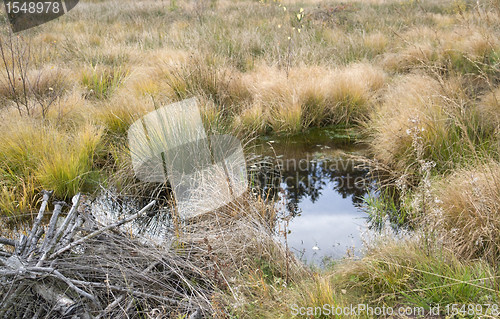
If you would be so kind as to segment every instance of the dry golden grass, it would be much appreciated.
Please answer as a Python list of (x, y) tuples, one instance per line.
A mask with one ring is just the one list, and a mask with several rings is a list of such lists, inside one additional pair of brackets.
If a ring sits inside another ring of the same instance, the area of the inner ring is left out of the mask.
[(362, 119), (368, 112), (372, 104), (372, 99), (385, 83), (385, 75), (382, 70), (367, 64), (356, 64), (349, 67), (327, 70), (316, 67), (304, 67), (292, 69), (287, 79), (285, 74), (274, 68), (264, 67), (257, 68), (256, 72), (248, 72), (244, 77), (245, 81), (250, 85), (253, 98), (252, 100), (261, 105), (264, 110), (268, 110), (267, 120), (274, 131), (288, 131), (294, 133), (305, 129), (309, 127), (327, 123), (334, 124), (345, 122), (356, 122)]
[(249, 129), (251, 132), (255, 132), (259, 134), (264, 133), (266, 128), (267, 123), (267, 119), (265, 113), (264, 115), (263, 106), (257, 102), (242, 110), (241, 114), (235, 118), (235, 124), (240, 125), (244, 127)]
[(67, 133), (64, 127), (61, 129), (34, 119), (13, 117), (7, 121), (4, 121), (1, 126), (2, 131), (7, 132), (0, 137), (0, 144), (2, 181), (4, 186), (3, 193), (21, 193), (13, 202), (18, 204), (9, 208), (4, 202), (2, 209), (3, 213), (17, 213), (26, 209), (30, 209), (35, 194), (42, 189), (53, 189), (58, 198), (64, 198), (74, 195), (85, 186), (87, 179), (93, 168), (93, 161), (99, 155), (103, 130), (89, 123), (84, 124), (75, 132)]
[(451, 247), (462, 256), (468, 259), (480, 258), (496, 264), (496, 259), (500, 254), (500, 241), (497, 234), (500, 226), (500, 165), (494, 161), (489, 161), (476, 167), (460, 169), (447, 178), (435, 183), (434, 188), (435, 202), (431, 204), (434, 208), (428, 219), (434, 225), (436, 230)]
[[(373, 141), (373, 150), (376, 157), (400, 170), (413, 163), (411, 156), (411, 139), (405, 134), (409, 118), (419, 115), (424, 129), (430, 128), (425, 135), (426, 147), (447, 146), (449, 110), (443, 101), (429, 95), (471, 101), (471, 94), (459, 98), (439, 89), (439, 79), (431, 80), (436, 75), (429, 71), (423, 80), (409, 80), (413, 75), (403, 76), (420, 68), (424, 75), (429, 69), (480, 75), (481, 63), (493, 63), (498, 49), (498, 37), (494, 31), (500, 12), (493, 6), (483, 5), (477, 10), (470, 4), (459, 3), (461, 12), (453, 1), (432, 1), (419, 4), (411, 1), (367, 1), (355, 1), (352, 6), (314, 1), (281, 3), (289, 8), (285, 11), (277, 2), (217, 1), (200, 11), (195, 1), (173, 3), (154, 1), (85, 1), (55, 23), (49, 23), (39, 27), (39, 32), (25, 35), (39, 46), (34, 58), (41, 63), (43, 84), (38, 91), (43, 94), (51, 87), (63, 87), (64, 92), (47, 116), (51, 124), (77, 129), (91, 118), (103, 126), (105, 131), (123, 135), (132, 121), (155, 107), (196, 94), (204, 103), (204, 117), (214, 128), (228, 125), (250, 133), (270, 131), (296, 133), (313, 126), (363, 122), (372, 113), (372, 131), (380, 130)], [(301, 7), (305, 10), (302, 22), (294, 20)], [(473, 81), (458, 85), (456, 92), (463, 92)], [(332, 9), (337, 14), (330, 20), (323, 18)], [(484, 82), (473, 89), (478, 93), (484, 90)], [(6, 91), (0, 89), (0, 96), (9, 97)], [(446, 86), (453, 81), (444, 76)], [(10, 105), (7, 97), (3, 106)], [(383, 104), (373, 109), (380, 100)]]
[(383, 53), (386, 49), (389, 43), (389, 40), (388, 36), (383, 33), (379, 31), (376, 31), (372, 33), (367, 35), (364, 39), (364, 45), (369, 48), (375, 53), (373, 54), (379, 54)]
[(468, 262), (445, 250), (438, 241), (425, 242), (417, 237), (402, 239), (395, 239), (396, 233), (389, 236), (381, 236), (372, 243), (371, 247), (361, 260), (354, 260), (341, 263), (335, 273), (337, 278), (335, 283), (346, 290), (353, 297), (378, 305), (399, 305), (404, 302), (416, 307), (422, 307), (428, 312), (430, 305), (452, 302), (465, 302), (490, 298), (495, 301), (498, 297), (495, 291), (496, 282), (494, 276), (494, 268), (482, 261)]
[[(66, 16), (23, 34), (36, 48), (33, 52), (34, 63), (28, 74), (31, 82), (40, 81), (32, 91), (45, 99), (57, 91), (57, 99), (45, 115), (36, 105), (30, 118), (17, 115), (9, 85), (0, 84), (0, 214), (25, 212), (36, 207), (36, 193), (42, 188), (54, 188), (60, 200), (107, 178), (107, 184), (125, 192), (143, 194), (151, 190), (134, 179), (125, 143), (127, 128), (137, 119), (156, 108), (181, 99), (197, 95), (208, 133), (231, 132), (240, 136), (277, 132), (298, 133), (311, 127), (341, 123), (362, 124), (367, 133), (372, 156), (400, 176), (411, 175), (413, 196), (428, 194), (425, 183), (432, 181), (432, 191), (438, 202), (421, 201), (411, 213), (417, 215), (425, 211), (448, 239), (445, 246), (464, 257), (498, 257), (498, 180), (499, 100), (500, 8), (497, 1), (431, 1), (359, 0), (346, 3), (315, 0), (297, 1), (178, 1), (84, 0)], [(453, 256), (442, 256), (420, 242), (382, 244), (369, 252), (363, 260), (347, 264), (329, 277), (317, 276), (290, 289), (282, 286), (283, 251), (263, 240), (238, 251), (238, 258), (263, 257), (245, 262), (259, 271), (246, 272), (245, 300), (255, 304), (248, 317), (275, 317), (285, 310), (283, 301), (317, 305), (380, 298), (383, 293), (409, 291), (414, 298), (436, 303), (431, 295), (420, 296), (418, 290), (434, 291), (433, 282), (450, 274), (462, 281), (478, 277), (483, 268), (460, 262)], [(451, 302), (472, 300), (474, 292), (466, 285), (459, 290), (442, 290)], [(245, 236), (232, 238), (234, 247), (251, 242), (254, 229)], [(426, 161), (437, 165), (426, 176), (421, 169)], [(337, 289), (342, 286), (354, 289), (345, 295)], [(274, 259), (279, 261), (279, 270), (268, 262)], [(5, 40), (9, 34), (2, 28), (2, 36)], [(425, 272), (442, 276), (424, 276)], [(6, 78), (2, 69), (0, 79)]]
[(420, 75), (409, 75), (401, 78), (396, 83), (390, 87), (385, 95), (382, 103), (374, 112), (369, 127), (372, 135), (371, 148), (375, 158), (394, 167), (398, 171), (404, 171), (413, 165), (415, 159), (412, 135), (410, 131), (416, 126), (421, 130), (422, 142), (425, 147), (436, 147), (440, 145), (433, 145), (434, 140), (439, 134), (447, 136), (447, 118), (442, 106), (442, 101), (440, 97), (443, 94), (437, 81), (429, 77)]
[(92, 117), (110, 132), (123, 137), (126, 133), (131, 124), (138, 120), (143, 116), (148, 113), (155, 110), (154, 100), (147, 96), (137, 96), (130, 92), (124, 90), (108, 101), (104, 101), (93, 106), (90, 110)]
[(418, 67), (428, 64), (432, 61), (434, 50), (430, 43), (426, 43), (422, 44), (416, 44), (406, 49), (399, 53), (391, 54), (387, 54), (384, 59), (382, 63), (385, 68), (394, 72), (406, 72)]
[(486, 125), (490, 125), (496, 130), (498, 130), (500, 125), (500, 88), (496, 87), (493, 91), (486, 94), (482, 97), (480, 102), (478, 105), (479, 112), (481, 119)]

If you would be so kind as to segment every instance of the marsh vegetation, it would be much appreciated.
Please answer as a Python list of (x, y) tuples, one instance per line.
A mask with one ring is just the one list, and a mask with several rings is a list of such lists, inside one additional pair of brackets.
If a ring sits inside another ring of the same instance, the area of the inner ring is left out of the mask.
[[(287, 221), (279, 218), (266, 196), (249, 196), (215, 214), (179, 225), (173, 234), (170, 253), (187, 258), (193, 253), (193, 266), (203, 270), (204, 314), (215, 318), (290, 318), (292, 304), (309, 307), (366, 303), (375, 306), (419, 306), (427, 310), (438, 304), (499, 304), (500, 216), (500, 2), (496, 0), (410, 0), (398, 1), (244, 0), (164, 0), (85, 0), (60, 19), (14, 35), (5, 21), (0, 23), (0, 209), (3, 237), (14, 237), (16, 232), (27, 228), (39, 209), (42, 189), (54, 190), (54, 199), (68, 201), (80, 191), (92, 198), (102, 190), (113, 190), (118, 203), (131, 196), (140, 203), (163, 198), (166, 207), (168, 200), (164, 185), (153, 185), (138, 181), (133, 174), (126, 131), (136, 120), (162, 106), (194, 96), (199, 99), (206, 134), (230, 133), (246, 143), (259, 136), (303, 134), (314, 128), (340, 125), (356, 132), (351, 140), (366, 144), (371, 174), (377, 174), (377, 196), (365, 198), (366, 210), (382, 229), (366, 242), (362, 258), (345, 258), (328, 263), (323, 270), (305, 266), (272, 238), (276, 225)], [(128, 309), (128, 299), (122, 303), (129, 316), (186, 318), (194, 308), (149, 307), (145, 301), (140, 308)], [(411, 233), (394, 233), (390, 223), (409, 225)]]

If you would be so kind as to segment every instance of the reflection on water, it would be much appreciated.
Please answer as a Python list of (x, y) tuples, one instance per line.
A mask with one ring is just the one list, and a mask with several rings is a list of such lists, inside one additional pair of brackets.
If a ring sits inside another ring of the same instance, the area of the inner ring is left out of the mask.
[(364, 151), (362, 146), (356, 146), (331, 137), (332, 132), (327, 130), (315, 130), (306, 135), (299, 135), (292, 137), (268, 139), (255, 148), (255, 154), (260, 154), (250, 162), (251, 185), (255, 194), (274, 200), (282, 218), (289, 219), (287, 241), (291, 250), (304, 260), (317, 263), (324, 257), (340, 258), (348, 254), (357, 254), (361, 245), (360, 228), (365, 228), (366, 214), (360, 210), (363, 196), (372, 185), (368, 170), (362, 166), (362, 162), (346, 154), (362, 156)]
[[(361, 162), (345, 154), (363, 156), (364, 150), (362, 146), (357, 146), (338, 138), (336, 130), (322, 129), (312, 131), (308, 134), (289, 137), (281, 137), (263, 138), (255, 145), (246, 150), (249, 175), (249, 185), (254, 194), (274, 201), (280, 219), (289, 221), (286, 230), (291, 232), (287, 235), (288, 246), (298, 256), (308, 262), (320, 263), (325, 256), (338, 259), (348, 254), (357, 254), (361, 247), (360, 228), (366, 228), (366, 213), (361, 211), (362, 198), (373, 185), (367, 169), (360, 166)], [(124, 227), (126, 231), (135, 234), (141, 234), (145, 239), (156, 243), (169, 244), (173, 237), (173, 228), (169, 205), (160, 205), (158, 214), (140, 219)], [(93, 200), (90, 205), (99, 222), (107, 224), (140, 208), (138, 200), (113, 198), (113, 194), (109, 193)]]
[(310, 165), (303, 165), (303, 170), (285, 166), (282, 172), (282, 182), (280, 186), (284, 189), (287, 197), (287, 209), (293, 216), (300, 212), (299, 204), (307, 198), (310, 202), (315, 203), (321, 198), (326, 196), (329, 190), (333, 190), (337, 193), (344, 199), (350, 199), (353, 206), (359, 206), (362, 202), (362, 198), (365, 193), (365, 185), (367, 178), (368, 170), (354, 169), (352, 161), (344, 157), (340, 157), (335, 160), (314, 160), (306, 162)]

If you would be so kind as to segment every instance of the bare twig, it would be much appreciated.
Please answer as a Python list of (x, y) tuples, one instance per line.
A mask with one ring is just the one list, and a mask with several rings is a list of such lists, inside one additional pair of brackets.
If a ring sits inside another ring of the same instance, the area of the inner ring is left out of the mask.
[(38, 251), (37, 251), (36, 247), (39, 240), (44, 233), (45, 231), (43, 227), (40, 227), (37, 231), (37, 232), (33, 238), (32, 245), (29, 246), (25, 251), (24, 255), (28, 255), (27, 261), (30, 262)]
[(16, 255), (20, 255), (23, 251), (28, 239), (29, 238), (25, 235), (23, 233), (20, 237), (18, 244), (16, 246), (15, 253)]
[(74, 223), (69, 231), (66, 235), (61, 238), (60, 243), (56, 248), (57, 250), (57, 247), (63, 247), (69, 244), (76, 233), (78, 229), (79, 229), (83, 222), (83, 219), (81, 215), (78, 215)]
[(56, 234), (52, 240), (49, 246), (49, 251), (55, 243), (59, 238), (63, 232), (68, 226), (68, 224), (72, 221), (74, 217), (80, 202), (81, 196), (80, 192), (78, 194), (73, 197), (72, 200), (73, 205), (70, 210), (65, 220), (58, 230)]
[(124, 295), (120, 296), (107, 306), (102, 313), (97, 316), (96, 319), (100, 319), (107, 315), (110, 311), (111, 310), (116, 306), (123, 300), (124, 296), (122, 296)]
[(17, 243), (15, 240), (4, 238), (0, 238), (0, 244), (8, 245), (11, 246), (16, 247), (14, 246), (18, 245), (18, 241)]
[(63, 202), (55, 202), (54, 205), (54, 210), (48, 226), (48, 228), (44, 242), (41, 248), (41, 251), (44, 252), (47, 247), (52, 240), (54, 233), (58, 217), (61, 212), (62, 208), (67, 203)]
[(91, 300), (99, 309), (103, 309), (102, 308), (98, 300), (92, 295), (82, 290), (74, 285), (71, 281), (71, 280), (62, 275), (59, 271), (53, 269), (52, 273), (59, 279), (63, 281), (73, 290), (82, 296)]
[(145, 293), (140, 291), (136, 291), (130, 288), (123, 287), (114, 285), (108, 285), (104, 283), (88, 282), (73, 280), (71, 281), (76, 285), (88, 286), (93, 287), (104, 288), (112, 290), (119, 292), (125, 292), (137, 297), (142, 297), (154, 299), (164, 301), (170, 304), (180, 305), (184, 303), (181, 301), (156, 295)]
[(42, 191), (43, 198), (42, 199), (42, 203), (38, 214), (33, 224), (32, 229), (29, 235), (27, 242), (28, 247), (30, 247), (37, 243), (35, 242), (34, 242), (37, 231), (42, 219), (49, 199), (52, 195), (54, 191), (49, 191), (43, 190), (45, 191)]
[(116, 223), (103, 228), (92, 233), (60, 249), (49, 257), (52, 259), (82, 243), (101, 234), (106, 231), (116, 228), (133, 220), (141, 216), (155, 204), (154, 200), (151, 202), (137, 213), (127, 218)]

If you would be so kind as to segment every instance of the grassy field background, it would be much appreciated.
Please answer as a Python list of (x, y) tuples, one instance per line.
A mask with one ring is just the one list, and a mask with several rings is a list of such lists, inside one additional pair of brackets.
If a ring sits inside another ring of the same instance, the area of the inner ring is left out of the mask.
[(231, 132), (244, 139), (268, 133), (298, 134), (312, 127), (340, 124), (356, 125), (369, 147), (374, 167), (384, 174), (384, 196), (369, 203), (368, 211), (377, 219), (405, 215), (405, 222), (415, 229), (413, 236), (396, 236), (388, 230), (370, 241), (363, 259), (336, 262), (326, 270), (297, 270), (287, 286), (281, 264), (272, 253), (250, 260), (258, 271), (238, 271), (239, 293), (224, 291), (214, 299), (214, 318), (289, 318), (291, 303), (310, 306), (355, 304), (429, 306), (457, 303), (490, 304), (499, 302), (500, 198), (499, 130), (500, 126), (500, 2), (495, 0), (470, 1), (462, 0), (348, 1), (290, 1), (156, 0), (81, 1), (70, 13), (54, 21), (18, 34), (11, 34), (5, 21), (1, 24), (0, 103), (0, 215), (16, 220), (32, 216), (41, 189), (53, 189), (58, 199), (67, 199), (81, 191), (92, 192), (100, 185), (125, 191), (138, 191), (127, 151), (126, 130), (135, 120), (165, 104), (197, 95), (201, 102), (203, 115), (208, 132)]

